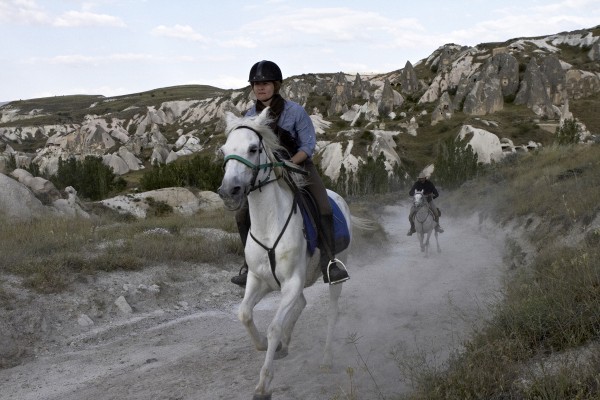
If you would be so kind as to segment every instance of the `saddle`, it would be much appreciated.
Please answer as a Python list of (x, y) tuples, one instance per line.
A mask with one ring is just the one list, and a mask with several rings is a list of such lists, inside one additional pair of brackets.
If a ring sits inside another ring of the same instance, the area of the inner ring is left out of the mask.
[[(299, 195), (298, 204), (302, 214), (304, 223), (304, 236), (307, 242), (309, 253), (311, 257), (318, 246), (318, 233), (321, 228), (319, 224), (320, 216), (315, 200), (309, 192), (301, 191)], [(328, 199), (333, 211), (333, 215), (335, 248), (338, 253), (347, 248), (350, 242), (350, 235), (347, 222), (341, 210), (335, 201), (330, 196)]]

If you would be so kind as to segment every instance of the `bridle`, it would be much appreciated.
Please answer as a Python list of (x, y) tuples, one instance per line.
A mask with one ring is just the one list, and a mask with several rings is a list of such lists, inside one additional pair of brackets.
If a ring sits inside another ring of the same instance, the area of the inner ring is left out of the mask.
[[(255, 190), (260, 189), (270, 183), (278, 180), (281, 177), (271, 178), (271, 172), (277, 167), (284, 167), (285, 163), (281, 161), (274, 162), (270, 161), (268, 154), (264, 145), (262, 135), (256, 130), (249, 126), (243, 125), (235, 128), (234, 130), (241, 129), (248, 129), (254, 132), (259, 137), (259, 155), (263, 153), (267, 154), (267, 158), (269, 162), (256, 165), (250, 161), (236, 154), (229, 155), (224, 158), (223, 169), (225, 169), (226, 163), (231, 160), (235, 160), (242, 163), (253, 171), (252, 180), (245, 193), (246, 195)], [(264, 179), (257, 182), (258, 175), (261, 170), (268, 171)]]

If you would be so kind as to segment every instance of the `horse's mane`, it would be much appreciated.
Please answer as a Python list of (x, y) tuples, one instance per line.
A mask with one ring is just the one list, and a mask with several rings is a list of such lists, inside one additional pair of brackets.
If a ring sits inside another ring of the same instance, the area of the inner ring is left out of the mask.
[[(276, 161), (275, 153), (283, 154), (287, 154), (287, 150), (281, 144), (277, 136), (270, 126), (273, 121), (271, 117), (265, 117), (261, 115), (247, 116), (228, 120), (225, 132), (227, 137), (233, 131), (239, 128), (246, 127), (250, 128), (261, 135), (264, 147), (268, 157), (272, 161)], [(298, 187), (302, 187), (306, 184), (303, 175), (296, 173), (291, 173), (288, 169), (281, 167), (275, 167), (277, 176), (281, 175), (294, 181)], [(296, 168), (300, 168), (298, 165)]]

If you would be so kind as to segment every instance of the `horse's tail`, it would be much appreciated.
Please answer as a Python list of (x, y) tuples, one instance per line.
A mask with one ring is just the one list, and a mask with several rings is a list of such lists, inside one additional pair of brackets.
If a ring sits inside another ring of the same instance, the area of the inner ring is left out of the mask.
[(361, 230), (372, 231), (378, 230), (379, 228), (378, 224), (374, 221), (366, 218), (356, 217), (358, 216), (351, 215), (351, 220), (352, 226), (357, 228)]

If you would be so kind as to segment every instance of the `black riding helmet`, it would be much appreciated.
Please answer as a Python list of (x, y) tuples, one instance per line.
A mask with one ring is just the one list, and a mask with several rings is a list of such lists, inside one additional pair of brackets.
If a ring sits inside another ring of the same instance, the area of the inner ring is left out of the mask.
[(283, 81), (281, 69), (272, 61), (263, 60), (254, 64), (251, 69), (249, 75), (249, 83), (260, 82), (281, 82)]

